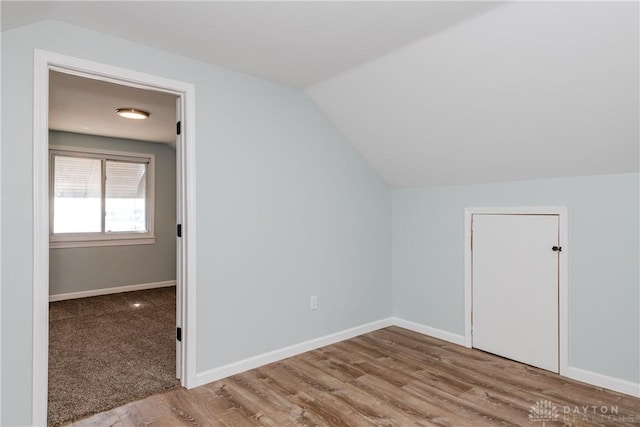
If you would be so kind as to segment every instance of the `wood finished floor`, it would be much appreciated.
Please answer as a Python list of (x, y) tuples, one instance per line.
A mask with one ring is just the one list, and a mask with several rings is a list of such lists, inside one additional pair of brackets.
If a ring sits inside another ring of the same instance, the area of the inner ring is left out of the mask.
[[(396, 327), (389, 327), (218, 381), (192, 390), (178, 389), (134, 402), (71, 424), (69, 426), (227, 426), (231, 427), (266, 426), (543, 426), (542, 422), (529, 420), (531, 407), (538, 401), (547, 400), (557, 406), (558, 421), (546, 422), (546, 426), (563, 425), (640, 426), (640, 399), (586, 385), (548, 372), (475, 350), (465, 348)], [(569, 408), (571, 414), (565, 414), (565, 407)]]

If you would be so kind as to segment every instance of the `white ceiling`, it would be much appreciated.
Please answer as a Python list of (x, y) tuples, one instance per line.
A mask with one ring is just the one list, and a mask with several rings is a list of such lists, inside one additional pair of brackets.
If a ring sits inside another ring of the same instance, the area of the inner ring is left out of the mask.
[(639, 170), (639, 27), (638, 2), (514, 2), (468, 20), (462, 24), (416, 42), (311, 88), (307, 92), (390, 185), (397, 187), (431, 186), (615, 173), (634, 172)]
[[(163, 143), (175, 147), (176, 133), (176, 95), (130, 87), (102, 81), (51, 71), (50, 76), (49, 105), (49, 128), (53, 130)], [(115, 115), (115, 109), (124, 107), (141, 109), (150, 113), (150, 118), (143, 120), (131, 120)]]
[(256, 2), (174, 1), (10, 1), (2, 0), (2, 30), (46, 19), (53, 19), (84, 27), (267, 79), (296, 87), (305, 87), (336, 75), (406, 44), (439, 31), (495, 6), (494, 2), (358, 1), (353, 2), (325, 1), (284, 2), (260, 1)]
[(304, 89), (390, 185), (399, 187), (443, 185), (638, 171), (639, 110), (639, 33), (638, 2), (443, 2), (172, 2), (10, 2), (2, 0), (2, 30), (45, 19), (56, 19)]

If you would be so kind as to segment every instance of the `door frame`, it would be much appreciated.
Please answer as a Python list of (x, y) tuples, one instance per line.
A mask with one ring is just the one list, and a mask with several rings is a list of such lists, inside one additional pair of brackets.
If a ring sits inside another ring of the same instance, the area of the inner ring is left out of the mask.
[(177, 201), (178, 208), (182, 213), (182, 240), (177, 249), (178, 254), (180, 277), (176, 277), (176, 285), (183, 294), (180, 310), (181, 318), (176, 320), (182, 329), (182, 340), (177, 348), (181, 355), (181, 368), (178, 372), (182, 387), (191, 388), (196, 386), (196, 258), (195, 141), (195, 86), (184, 82), (36, 49), (34, 53), (34, 113), (33, 136), (33, 339), (32, 416), (32, 425), (47, 425), (48, 353), (49, 269), (49, 167), (48, 157), (49, 71), (53, 70), (75, 75), (138, 88), (176, 94), (182, 101), (182, 115), (183, 143), (175, 149), (179, 150), (176, 179), (181, 191)]
[(465, 332), (465, 346), (471, 349), (472, 345), (472, 264), (472, 221), (473, 215), (479, 214), (512, 215), (558, 215), (559, 227), (559, 244), (562, 248), (559, 258), (558, 296), (559, 322), (559, 374), (564, 376), (568, 375), (568, 268), (568, 257), (569, 253), (568, 242), (568, 211), (566, 207), (474, 207), (465, 209), (464, 250), (465, 264), (464, 268)]

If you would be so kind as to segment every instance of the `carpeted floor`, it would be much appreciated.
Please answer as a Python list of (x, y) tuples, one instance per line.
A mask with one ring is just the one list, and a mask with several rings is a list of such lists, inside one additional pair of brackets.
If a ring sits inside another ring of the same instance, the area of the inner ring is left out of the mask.
[(175, 287), (170, 287), (50, 303), (48, 418), (48, 426), (53, 426), (112, 408), (177, 386), (175, 352)]

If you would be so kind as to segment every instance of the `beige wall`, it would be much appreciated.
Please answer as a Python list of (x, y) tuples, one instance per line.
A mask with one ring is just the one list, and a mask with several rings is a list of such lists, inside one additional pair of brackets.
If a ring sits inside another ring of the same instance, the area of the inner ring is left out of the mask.
[(55, 295), (124, 286), (175, 280), (176, 271), (175, 267), (176, 251), (175, 231), (176, 217), (176, 193), (175, 150), (168, 145), (153, 143), (62, 132), (50, 131), (50, 145), (95, 148), (110, 150), (155, 154), (155, 227), (156, 243), (149, 245), (139, 245), (104, 247), (50, 249), (50, 295)]

